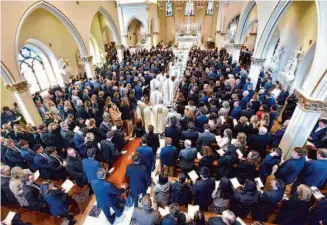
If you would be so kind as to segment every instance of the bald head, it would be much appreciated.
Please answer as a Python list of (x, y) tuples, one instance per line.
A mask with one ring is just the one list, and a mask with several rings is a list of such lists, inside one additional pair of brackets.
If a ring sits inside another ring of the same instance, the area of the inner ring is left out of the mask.
[(236, 218), (235, 214), (231, 211), (230, 210), (226, 210), (224, 211), (223, 211), (222, 215), (222, 219), (225, 224), (230, 225), (235, 223)]

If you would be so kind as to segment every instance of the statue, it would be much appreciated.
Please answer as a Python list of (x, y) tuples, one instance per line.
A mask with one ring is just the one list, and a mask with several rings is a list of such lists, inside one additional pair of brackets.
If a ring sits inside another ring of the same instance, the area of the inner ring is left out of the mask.
[(76, 59), (78, 68), (82, 68), (83, 64), (80, 52), (81, 51), (77, 50), (76, 55)]
[(280, 59), (283, 53), (284, 53), (284, 48), (285, 50), (283, 43), (279, 42), (277, 47), (274, 53), (266, 62), (264, 66), (264, 70), (265, 72), (269, 71), (273, 73), (275, 73), (279, 71), (280, 63)]
[(64, 81), (64, 83), (69, 83), (69, 78), (70, 80), (72, 68), (70, 63), (68, 59), (63, 59), (65, 58), (61, 57), (58, 59), (58, 63), (60, 71), (60, 72)]
[(302, 50), (302, 46), (298, 49), (300, 50), (294, 50), (294, 53), (290, 60), (288, 60), (288, 62), (285, 67), (284, 72), (281, 73), (281, 74), (284, 79), (286, 83), (291, 83), (295, 78), (295, 74), (297, 67), (298, 64), (300, 60), (300, 56), (301, 58), (304, 54), (304, 52)]

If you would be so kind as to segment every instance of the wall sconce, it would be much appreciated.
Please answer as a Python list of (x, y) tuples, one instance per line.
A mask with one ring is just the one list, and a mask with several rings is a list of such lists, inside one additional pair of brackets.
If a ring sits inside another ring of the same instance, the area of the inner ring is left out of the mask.
[(312, 43), (312, 40), (309, 40), (309, 45), (313, 44)]
[(76, 4), (79, 5), (79, 1), (76, 1)]
[(49, 46), (52, 47), (52, 45), (53, 44), (49, 43)]

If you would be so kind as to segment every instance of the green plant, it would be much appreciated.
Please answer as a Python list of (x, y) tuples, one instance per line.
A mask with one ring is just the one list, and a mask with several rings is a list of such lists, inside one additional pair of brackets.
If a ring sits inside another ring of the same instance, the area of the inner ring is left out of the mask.
[(145, 39), (142, 39), (141, 42), (141, 44), (145, 44), (146, 43)]

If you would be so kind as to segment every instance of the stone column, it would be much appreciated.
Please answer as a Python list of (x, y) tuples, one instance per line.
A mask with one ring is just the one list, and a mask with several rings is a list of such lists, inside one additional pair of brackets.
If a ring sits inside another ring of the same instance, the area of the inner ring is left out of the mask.
[(82, 60), (83, 61), (86, 74), (87, 78), (95, 78), (96, 75), (94, 66), (93, 66), (92, 62), (93, 56), (86, 56), (88, 57), (83, 57)]
[(122, 43), (125, 48), (126, 48), (130, 47), (128, 45), (128, 35), (126, 34), (122, 36)]
[(42, 120), (40, 115), (32, 98), (32, 96), (29, 91), (29, 86), (27, 81), (23, 79), (23, 81), (18, 82), (7, 86), (7, 88), (11, 90), (16, 101), (16, 102), (20, 109), (27, 123), (31, 123), (34, 127), (42, 123)]
[(217, 22), (216, 32), (216, 36), (215, 40), (216, 46), (220, 48), (221, 46), (221, 36), (223, 21), (223, 10), (224, 6), (223, 1), (220, 1), (218, 5), (218, 9)]
[(157, 46), (158, 42), (158, 32), (153, 32), (153, 46)]
[(249, 76), (251, 79), (251, 83), (253, 83), (253, 88), (255, 89), (257, 84), (258, 78), (264, 63), (266, 59), (263, 59), (251, 57), (251, 64), (248, 78)]
[(296, 91), (297, 96), (298, 100), (297, 106), (294, 112), (289, 124), (281, 141), (279, 146), (283, 151), (283, 158), (287, 159), (291, 157), (292, 150), (296, 147), (304, 147), (305, 144), (312, 130), (319, 119), (322, 112), (327, 112), (327, 102), (324, 102), (310, 99), (306, 97), (298, 91)]
[(151, 34), (147, 34), (146, 36), (147, 40), (146, 41), (147, 49), (149, 50), (152, 46), (153, 42), (152, 44), (152, 35)]
[(116, 45), (117, 55), (119, 61), (120, 63), (123, 59), (123, 45)]
[(232, 61), (235, 62), (235, 60), (238, 64), (239, 60), (241, 47), (244, 45), (241, 44), (235, 44), (233, 45), (234, 49), (233, 47), (232, 57)]

